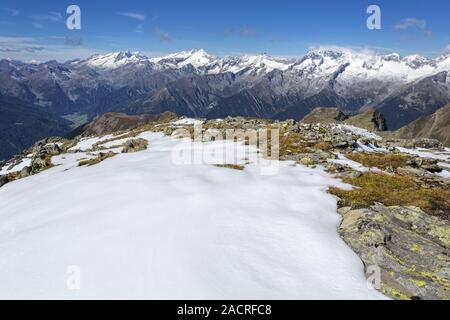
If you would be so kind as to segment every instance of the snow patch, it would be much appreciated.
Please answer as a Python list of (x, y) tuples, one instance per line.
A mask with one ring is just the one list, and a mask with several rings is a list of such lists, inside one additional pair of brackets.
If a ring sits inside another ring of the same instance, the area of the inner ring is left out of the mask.
[[(247, 164), (243, 171), (206, 164), (192, 165), (175, 165), (172, 161), (172, 150), (181, 143), (157, 133), (146, 132), (139, 136), (150, 140), (150, 148), (137, 153), (117, 155), (91, 167), (76, 167), (76, 161), (86, 154), (74, 153), (57, 156), (52, 159), (58, 165), (36, 175), (7, 184), (0, 189), (0, 257), (0, 298), (15, 299), (25, 298), (40, 299), (337, 299), (384, 299), (383, 295), (367, 286), (362, 262), (338, 235), (337, 229), (341, 221), (334, 198), (325, 191), (330, 186), (344, 185), (322, 170), (280, 161), (279, 174), (271, 176), (261, 176), (260, 167), (265, 159)], [(66, 286), (68, 266), (79, 266), (81, 273), (81, 290), (68, 290)], [(220, 163), (222, 142), (216, 141), (208, 144), (212, 159)], [(255, 160), (254, 147), (235, 142), (235, 147)]]
[(338, 159), (330, 159), (326, 160), (330, 163), (333, 163), (341, 165), (347, 166), (357, 171), (361, 172), (365, 172), (369, 171), (369, 168), (366, 167), (359, 163), (354, 161), (347, 158), (343, 155), (341, 154), (337, 154)]
[(31, 165), (31, 161), (33, 161), (29, 158), (24, 158), (17, 164), (13, 167), (14, 168), (8, 169), (10, 166), (11, 165), (7, 165), (0, 169), (0, 175), (4, 175), (16, 172), (19, 172), (24, 168)]
[(367, 139), (371, 139), (378, 140), (378, 141), (382, 140), (382, 137), (368, 130), (350, 125), (342, 124), (335, 124), (333, 127), (340, 130), (349, 131), (354, 134), (360, 136), (361, 136)]
[(204, 121), (196, 119), (190, 118), (185, 118), (172, 122), (172, 124), (177, 125), (183, 126), (184, 125), (190, 125), (203, 124), (204, 122)]
[(395, 148), (401, 152), (410, 154), (418, 156), (424, 158), (428, 158), (447, 161), (450, 161), (450, 153), (436, 152), (431, 152), (430, 150), (421, 148), (414, 149), (410, 149), (402, 147), (397, 147)]

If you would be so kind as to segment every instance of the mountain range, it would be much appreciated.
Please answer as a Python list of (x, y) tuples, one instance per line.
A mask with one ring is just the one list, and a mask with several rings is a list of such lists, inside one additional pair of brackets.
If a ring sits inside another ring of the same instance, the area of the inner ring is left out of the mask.
[[(8, 157), (29, 145), (29, 141), (34, 141), (50, 134), (68, 133), (73, 128), (108, 112), (121, 112), (129, 114), (156, 114), (168, 111), (191, 117), (218, 118), (229, 116), (242, 116), (281, 119), (301, 119), (316, 107), (338, 107), (347, 114), (357, 114), (373, 108), (384, 115), (387, 129), (395, 130), (423, 116), (430, 115), (450, 101), (450, 54), (431, 59), (415, 55), (403, 57), (397, 54), (379, 55), (342, 49), (313, 50), (301, 58), (273, 57), (265, 54), (240, 56), (216, 57), (202, 50), (185, 51), (161, 57), (147, 57), (137, 52), (117, 52), (64, 62), (29, 63), (8, 59), (0, 60), (0, 118), (9, 120), (0, 122), (0, 159)], [(21, 140), (17, 141), (11, 132), (20, 132)]]

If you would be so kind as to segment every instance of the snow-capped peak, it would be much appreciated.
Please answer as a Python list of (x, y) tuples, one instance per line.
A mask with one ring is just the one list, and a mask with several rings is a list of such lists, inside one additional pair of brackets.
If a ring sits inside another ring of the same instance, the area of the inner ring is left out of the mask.
[(429, 59), (419, 55), (402, 56), (396, 53), (382, 55), (369, 51), (360, 51), (344, 48), (322, 48), (309, 51), (303, 58), (279, 58), (265, 54), (222, 57), (212, 55), (202, 49), (183, 51), (159, 57), (148, 58), (137, 52), (125, 51), (93, 56), (85, 60), (79, 60), (75, 63), (85, 64), (96, 69), (113, 69), (128, 65), (136, 65), (150, 62), (157, 70), (174, 69), (180, 69), (190, 67), (200, 74), (217, 74), (226, 72), (237, 73), (243, 72), (257, 74), (262, 74), (278, 70), (283, 71), (292, 70), (308, 77), (318, 77), (326, 75), (330, 75), (345, 69), (344, 77), (381, 78), (393, 78), (411, 81), (437, 72), (450, 70), (450, 55), (445, 55), (435, 59)]
[(95, 68), (111, 69), (123, 66), (124, 65), (132, 63), (136, 63), (148, 60), (149, 59), (138, 52), (122, 51), (120, 52), (115, 52), (103, 55), (99, 54), (100, 55), (95, 55), (81, 62)]
[(153, 62), (169, 68), (181, 68), (186, 66), (191, 65), (196, 68), (202, 68), (218, 60), (218, 58), (209, 54), (203, 49), (199, 49), (197, 50), (183, 51), (176, 53), (171, 54), (161, 57), (153, 58), (149, 60)]
[(286, 70), (293, 65), (294, 61), (291, 59), (287, 59), (270, 56), (266, 54), (259, 55), (246, 55), (240, 59), (240, 68), (248, 68), (256, 70), (258, 72), (270, 72), (274, 70), (282, 70), (282, 71)]

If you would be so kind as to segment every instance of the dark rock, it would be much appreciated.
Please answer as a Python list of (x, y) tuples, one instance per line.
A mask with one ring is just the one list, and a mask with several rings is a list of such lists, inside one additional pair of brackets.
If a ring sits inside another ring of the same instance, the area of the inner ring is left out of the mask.
[(6, 184), (10, 182), (10, 177), (7, 175), (1, 175), (0, 178), (0, 187), (1, 187)]
[(23, 178), (28, 176), (32, 174), (32, 170), (31, 166), (27, 166), (23, 168), (19, 174), (18, 178)]
[(377, 131), (385, 131), (388, 129), (386, 124), (386, 120), (384, 116), (381, 112), (377, 111), (376, 110), (373, 114), (372, 121)]
[(434, 159), (424, 158), (417, 157), (406, 162), (408, 163), (406, 164), (414, 168), (420, 168), (428, 171), (433, 173), (442, 171), (442, 168), (438, 165), (438, 161)]

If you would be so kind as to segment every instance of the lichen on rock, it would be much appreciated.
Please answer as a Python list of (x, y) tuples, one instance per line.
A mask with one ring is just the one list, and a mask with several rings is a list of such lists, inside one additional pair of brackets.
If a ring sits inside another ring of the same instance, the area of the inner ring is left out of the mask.
[(376, 204), (370, 208), (362, 209), (340, 208), (339, 212), (343, 217), (339, 232), (347, 244), (360, 256), (366, 267), (376, 265), (381, 269), (381, 292), (395, 299), (450, 299), (450, 256), (448, 238), (450, 231), (450, 224), (445, 220), (429, 215), (418, 208), (397, 206), (388, 207), (381, 204)]

